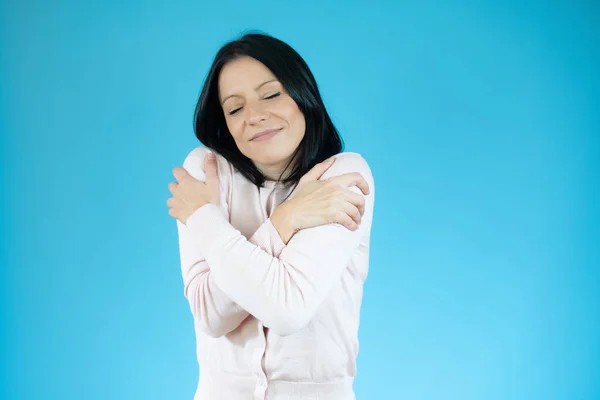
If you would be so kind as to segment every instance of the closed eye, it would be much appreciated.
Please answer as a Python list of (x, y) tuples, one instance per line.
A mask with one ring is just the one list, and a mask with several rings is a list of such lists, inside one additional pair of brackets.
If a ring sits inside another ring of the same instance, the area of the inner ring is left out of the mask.
[[(277, 97), (281, 95), (281, 92), (277, 92), (273, 94), (264, 98), (265, 99), (272, 99)], [(233, 115), (237, 113), (243, 107), (239, 107), (239, 108), (233, 110), (228, 113), (229, 115)]]
[(276, 97), (280, 95), (281, 93), (282, 92), (279, 92), (275, 93), (272, 95), (265, 97), (265, 99), (271, 99)]

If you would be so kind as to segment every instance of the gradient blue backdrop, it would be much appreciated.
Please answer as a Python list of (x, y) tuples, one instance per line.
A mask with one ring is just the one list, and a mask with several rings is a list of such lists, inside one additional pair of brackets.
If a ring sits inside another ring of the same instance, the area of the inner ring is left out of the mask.
[(360, 336), (359, 371), (355, 386), (358, 399), (567, 400), (600, 398), (600, 173), (600, 7), (593, 1), (356, 2), (234, 2), (155, 1), (105, 2), (4, 0), (0, 10), (0, 56), (2, 183), (2, 399), (191, 399), (197, 382), (193, 321), (183, 294), (175, 222), (166, 212), (172, 171), (198, 143), (192, 132), (192, 112), (204, 77), (217, 48), (246, 29), (259, 28), (288, 42), (308, 61), (349, 151), (359, 152), (370, 162), (378, 187), (372, 242), (372, 263), (365, 291)]

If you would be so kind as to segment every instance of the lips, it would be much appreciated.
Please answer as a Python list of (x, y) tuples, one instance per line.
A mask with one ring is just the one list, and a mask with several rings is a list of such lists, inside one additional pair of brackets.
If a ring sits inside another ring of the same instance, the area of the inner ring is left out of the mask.
[(273, 136), (281, 130), (281, 128), (277, 129), (270, 129), (260, 132), (256, 134), (252, 137), (251, 141), (257, 141), (264, 140), (268, 139)]

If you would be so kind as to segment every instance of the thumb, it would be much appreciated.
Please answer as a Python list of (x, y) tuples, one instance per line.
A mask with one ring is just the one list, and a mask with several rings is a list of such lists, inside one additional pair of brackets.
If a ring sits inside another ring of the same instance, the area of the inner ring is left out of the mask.
[(206, 183), (210, 185), (218, 182), (218, 169), (217, 164), (216, 157), (214, 153), (209, 153), (205, 158), (204, 163), (204, 167), (206, 179)]
[(331, 157), (322, 162), (317, 164), (308, 172), (301, 178), (305, 182), (315, 181), (321, 178), (322, 175), (332, 166), (336, 159), (335, 157)]

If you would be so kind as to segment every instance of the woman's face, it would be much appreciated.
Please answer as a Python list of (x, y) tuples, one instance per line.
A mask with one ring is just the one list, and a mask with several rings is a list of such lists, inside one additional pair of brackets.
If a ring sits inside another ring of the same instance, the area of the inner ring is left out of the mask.
[[(222, 69), (218, 79), (219, 98), (228, 128), (242, 154), (250, 158), (267, 179), (276, 180), (283, 171), (305, 134), (305, 120), (303, 114), (275, 76), (265, 65), (253, 58), (244, 56), (227, 63)], [(266, 131), (263, 137), (257, 136)]]

